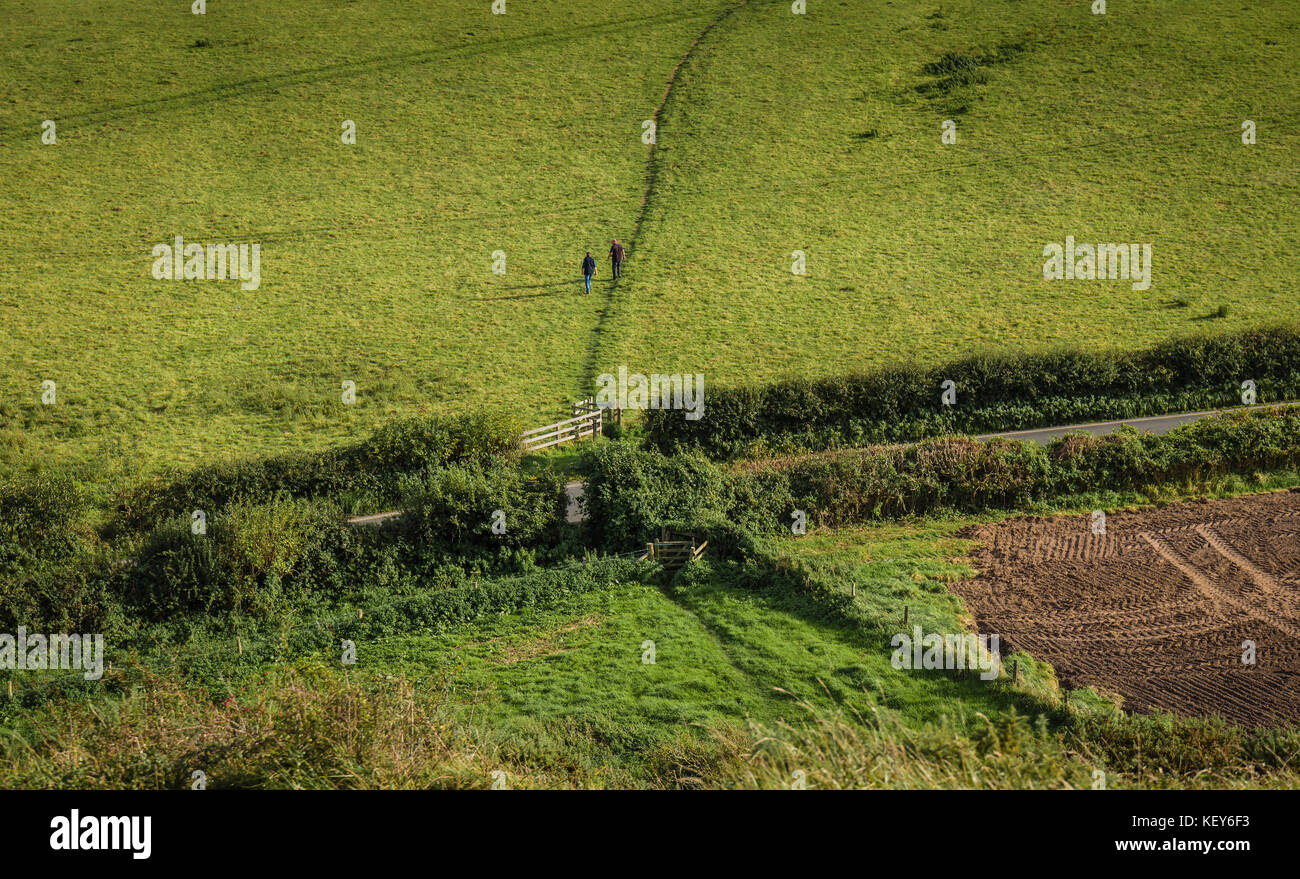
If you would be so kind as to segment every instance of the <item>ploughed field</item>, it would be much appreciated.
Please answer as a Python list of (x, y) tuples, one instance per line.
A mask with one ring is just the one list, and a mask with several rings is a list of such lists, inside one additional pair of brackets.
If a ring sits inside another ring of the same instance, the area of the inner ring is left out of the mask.
[[(1122, 694), (1126, 708), (1142, 711), (1160, 709), (1183, 715), (1215, 715), (1248, 726), (1300, 720), (1300, 491), (1292, 491), (1221, 500), (1173, 504), (1160, 509), (1109, 515), (1104, 534), (1093, 534), (1091, 516), (1019, 518), (972, 528), (966, 533), (980, 544), (973, 554), (980, 577), (952, 585), (964, 597), (982, 632), (1001, 634), (1004, 651), (1021, 650), (1052, 663), (1064, 685)], [(1243, 662), (1248, 640), (1255, 645), (1254, 664)]]

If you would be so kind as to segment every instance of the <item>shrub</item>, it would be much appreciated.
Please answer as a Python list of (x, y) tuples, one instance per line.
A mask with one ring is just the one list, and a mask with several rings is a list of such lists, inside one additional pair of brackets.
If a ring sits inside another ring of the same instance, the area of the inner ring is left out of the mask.
[[(938, 435), (1006, 431), (1109, 418), (1125, 418), (1240, 404), (1240, 383), (1247, 378), (1255, 381), (1262, 400), (1300, 398), (1300, 327), (1289, 325), (1226, 334), (1185, 337), (1132, 353), (1065, 351), (1003, 355), (979, 354), (935, 368), (912, 366), (891, 367), (871, 373), (814, 380), (795, 379), (762, 386), (711, 390), (703, 419), (687, 422), (678, 411), (648, 410), (647, 438), (662, 450), (697, 449), (716, 459), (744, 454), (759, 440), (773, 447), (814, 449), (915, 440)], [(940, 411), (937, 398), (943, 380), (957, 382), (957, 406)]]
[(14, 558), (38, 551), (43, 558), (64, 557), (72, 551), (77, 541), (76, 528), (86, 509), (86, 500), (71, 480), (40, 475), (23, 479), (9, 480), (0, 485), (0, 571), (5, 570), (5, 558)]
[(0, 485), (0, 630), (13, 632), (19, 624), (33, 630), (56, 631), (100, 631), (111, 609), (108, 581), (112, 578), (95, 557), (96, 550), (89, 532), (83, 530), (82, 521), (86, 511), (86, 499), (71, 480), (41, 475), (6, 481)]
[(588, 451), (584, 457), (584, 468), (589, 474), (585, 490), (589, 529), (599, 544), (613, 551), (628, 551), (658, 537), (662, 524), (669, 521), (694, 521), (723, 514), (727, 509), (728, 485), (723, 473), (700, 456), (684, 455), (668, 457), (652, 450), (639, 450), (625, 444), (605, 444)]
[[(567, 502), (561, 477), (552, 473), (524, 476), (515, 465), (497, 463), (487, 467), (467, 466), (430, 471), (419, 484), (406, 492), (402, 505), (406, 511), (397, 524), (403, 539), (416, 547), (458, 550), (463, 547), (518, 547), (538, 543), (548, 534), (553, 537), (563, 519)], [(494, 514), (498, 509), (504, 514), (502, 534), (492, 533)]]
[(243, 613), (266, 614), (287, 604), (299, 602), (313, 590), (315, 569), (320, 565), (322, 545), (336, 532), (346, 527), (330, 507), (282, 495), (265, 504), (237, 503), (207, 521), (207, 534), (193, 534), (189, 517), (172, 519), (150, 532), (129, 575), (128, 596), (148, 617), (165, 618), (178, 613)]
[(591, 459), (593, 477), (588, 486), (596, 528), (607, 547), (633, 548), (656, 534), (659, 524), (672, 519), (699, 525), (720, 521), (766, 534), (788, 531), (791, 509), (804, 510), (810, 523), (832, 528), (872, 520), (952, 511), (975, 512), (992, 509), (1014, 509), (1105, 488), (1122, 491), (1300, 465), (1300, 409), (1274, 407), (1206, 418), (1162, 435), (1141, 435), (1130, 427), (1100, 438), (1074, 433), (1044, 446), (1005, 438), (984, 442), (962, 437), (940, 437), (913, 443), (805, 455), (792, 459), (748, 463), (745, 468), (729, 474), (699, 457), (666, 458), (654, 450), (604, 449)]
[[(406, 482), (405, 513), (380, 529), (349, 526), (335, 503), (280, 494), (267, 501), (236, 501), (208, 517), (206, 535), (192, 535), (188, 515), (168, 520), (148, 534), (128, 578), (127, 593), (131, 602), (150, 618), (163, 619), (187, 613), (268, 615), (308, 604), (328, 605), (368, 595), (402, 592), (419, 583), (427, 589), (462, 585), (470, 575), (532, 568), (535, 547), (558, 545), (566, 501), (561, 478), (553, 474), (525, 476), (516, 466), (498, 462), (486, 467), (471, 465), (432, 470)], [(504, 512), (505, 533), (492, 533), (494, 511)]]
[(118, 523), (134, 530), (148, 529), (161, 520), (202, 510), (209, 515), (237, 502), (263, 502), (280, 493), (302, 498), (334, 496), (346, 493), (394, 499), (401, 476), (463, 463), (484, 466), (494, 460), (512, 460), (518, 453), (517, 431), (510, 420), (484, 414), (453, 417), (417, 417), (394, 422), (377, 430), (370, 438), (356, 445), (318, 452), (304, 452), (259, 459), (214, 462), (177, 474), (151, 479), (119, 492), (116, 499)]
[(496, 460), (517, 458), (520, 449), (518, 424), (504, 417), (479, 413), (455, 418), (421, 417), (398, 420), (382, 427), (348, 456), (366, 472), (409, 472), (458, 464), (485, 466)]
[(0, 577), (0, 631), (14, 633), (19, 625), (36, 632), (106, 632), (119, 615), (114, 590), (115, 575), (104, 566), (98, 558), (80, 555), (62, 564), (40, 564)]

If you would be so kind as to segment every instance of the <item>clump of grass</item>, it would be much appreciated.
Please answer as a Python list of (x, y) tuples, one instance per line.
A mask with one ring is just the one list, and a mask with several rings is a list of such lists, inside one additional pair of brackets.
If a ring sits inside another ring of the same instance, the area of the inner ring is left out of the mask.
[(751, 727), (755, 745), (748, 759), (731, 769), (725, 780), (729, 787), (785, 789), (801, 784), (814, 789), (1091, 789), (1097, 769), (1106, 773), (1106, 787), (1182, 787), (1212, 789), (1231, 787), (1291, 788), (1300, 781), (1295, 769), (1294, 733), (1252, 734), (1213, 721), (1181, 719), (1167, 716), (1129, 718), (1113, 714), (1072, 713), (1064, 736), (1051, 731), (1044, 714), (1032, 720), (1011, 710), (994, 715), (976, 714), (978, 722), (968, 734), (948, 720), (918, 728), (907, 726), (891, 713), (877, 708), (864, 717), (846, 715), (841, 709), (824, 709), (800, 702), (809, 716), (804, 722)]
[(1002, 43), (989, 50), (980, 49), (969, 52), (949, 51), (942, 54), (937, 60), (929, 62), (922, 66), (921, 73), (934, 79), (915, 86), (917, 92), (936, 101), (947, 102), (945, 109), (946, 115), (960, 115), (968, 110), (974, 95), (972, 91), (973, 87), (987, 83), (989, 78), (985, 68), (1006, 63), (1027, 51), (1030, 46), (1028, 41)]
[(938, 60), (925, 64), (922, 69), (923, 74), (938, 78), (933, 81), (919, 85), (916, 89), (923, 94), (937, 94), (947, 95), (960, 88), (987, 82), (987, 75), (981, 68), (980, 63), (974, 56), (959, 52), (946, 52)]
[(455, 720), (438, 682), (416, 682), (401, 677), (369, 684), (316, 663), (267, 673), (251, 693), (241, 690), (224, 697), (183, 685), (178, 677), (137, 668), (126, 674), (134, 679), (124, 694), (103, 700), (53, 703), (27, 716), (0, 741), (0, 788), (188, 789), (195, 769), (203, 772), (210, 788), (485, 788), (491, 785), (495, 768), (505, 770), (515, 786), (533, 786), (526, 772), (499, 759), (495, 749), (477, 731)]

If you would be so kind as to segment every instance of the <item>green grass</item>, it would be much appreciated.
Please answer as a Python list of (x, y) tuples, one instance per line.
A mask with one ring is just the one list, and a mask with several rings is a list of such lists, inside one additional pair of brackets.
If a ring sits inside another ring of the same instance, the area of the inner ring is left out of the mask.
[[(33, 2), (0, 6), (0, 210), (0, 473), (63, 469), (105, 485), (174, 465), (341, 444), (396, 416), (488, 407), (551, 423), (607, 368), (702, 372), (713, 386), (864, 369), (903, 361), (942, 362), (980, 348), (1133, 347), (1198, 328), (1233, 329), (1300, 317), (1292, 285), (1300, 252), (1295, 164), (1300, 9), (1282, 0), (1231, 8), (1206, 0), (1117, 5), (1094, 17), (1087, 2), (815, 2), (799, 17), (785, 0), (656, 0), (595, 8), (562, 0), (531, 0), (493, 17), (485, 0), (221, 3), (194, 17), (183, 2)], [(894, 671), (885, 636), (908, 619), (930, 630), (961, 631), (968, 621), (945, 585), (968, 573), (959, 517), (823, 532), (778, 543), (783, 564), (812, 571), (857, 599), (840, 615), (808, 595), (752, 586), (723, 564), (703, 563), (672, 585), (636, 583), (438, 635), (412, 633), (361, 644), (355, 669), (307, 666), (298, 679), (279, 665), (213, 661), (194, 679), (140, 687), (67, 687), (28, 715), (5, 707), (0, 786), (162, 784), (200, 753), (223, 761), (225, 783), (484, 786), (494, 765), (537, 785), (786, 785), (792, 768), (819, 759), (817, 784), (1076, 786), (1088, 778), (1083, 757), (1044, 749), (981, 779), (970, 775), (965, 757), (993, 718), (1053, 711), (1059, 696), (1052, 669), (1026, 659), (1018, 688), (955, 674)], [(1143, 292), (1122, 281), (1042, 282), (1042, 246), (1064, 239), (1153, 243), (1154, 285)], [(154, 281), (151, 248), (179, 234), (194, 243), (259, 242), (263, 283)], [(630, 243), (625, 280), (610, 286), (604, 254), (611, 236)], [(246, 707), (274, 734), (216, 742)], [(582, 296), (577, 265), (586, 249), (602, 259), (593, 297)], [(556, 449), (527, 464), (576, 474), (574, 451)], [(1296, 483), (1285, 474), (1216, 486), (1218, 494)], [(639, 136), (672, 81), (653, 151)], [(359, 716), (369, 752), (335, 746)], [(420, 705), (419, 748), (408, 749), (403, 711)], [(1109, 493), (1095, 499), (1104, 507), (1158, 498)], [(1256, 147), (1239, 142), (1245, 118), (1260, 124)], [(41, 120), (57, 121), (58, 145), (40, 143)], [(40, 405), (43, 380), (58, 382), (58, 404)], [(808, 276), (790, 274), (793, 250), (807, 252)], [(940, 144), (942, 120), (957, 121), (958, 143)], [(357, 144), (339, 142), (342, 120), (357, 122)], [(356, 406), (340, 403), (342, 381), (357, 382)], [(1103, 700), (1080, 693), (1085, 712), (1107, 712)], [(506, 275), (491, 272), (496, 249), (507, 252)], [(642, 663), (643, 641), (655, 641), (656, 663)]]
[[(606, 367), (701, 371), (715, 384), (738, 384), (790, 373), (825, 374), (907, 359), (939, 361), (978, 347), (1135, 346), (1200, 326), (1235, 328), (1297, 315), (1290, 279), (1300, 250), (1295, 214), (1296, 7), (1280, 0), (1238, 9), (1204, 0), (1117, 7), (1093, 17), (1086, 3), (816, 3), (796, 17), (787, 3), (750, 0), (709, 30), (675, 78), (652, 153), (639, 136), (690, 44), (733, 3), (662, 0), (596, 9), (538, 0), (493, 17), (481, 0), (446, 2), (223, 3), (198, 17), (176, 3), (39, 3), (0, 10), (7, 101), (0, 102), (0, 323), (0, 470), (64, 467), (107, 481), (218, 455), (325, 446), (400, 414), (493, 406), (548, 423)], [(1042, 282), (1041, 247), (1070, 233), (1082, 241), (1152, 241), (1156, 252), (1152, 290), (1134, 293), (1126, 282)], [(152, 280), (150, 248), (179, 234), (199, 243), (261, 243), (263, 285)], [(581, 296), (576, 266), (585, 249), (601, 257), (611, 236), (634, 242), (624, 281), (610, 288), (604, 259), (593, 297)], [(1245, 117), (1259, 122), (1259, 144), (1242, 147), (1237, 130)], [(941, 146), (939, 123), (955, 118), (959, 143)], [(789, 273), (792, 250), (808, 252), (808, 276)], [(58, 145), (40, 143), (40, 122), (57, 121)], [(355, 407), (338, 402), (344, 379), (358, 383)], [(57, 381), (58, 404), (39, 404), (45, 379)], [(339, 142), (342, 119), (358, 124), (355, 146)], [(507, 251), (507, 275), (490, 272), (495, 249)]]
[[(978, 712), (996, 713), (1020, 702), (1013, 693), (972, 678), (940, 673), (914, 674), (892, 670), (885, 641), (851, 622), (826, 617), (803, 597), (740, 586), (725, 568), (702, 563), (677, 584), (627, 583), (603, 594), (579, 596), (549, 610), (512, 614), (442, 634), (409, 634), (358, 643), (358, 663), (349, 673), (380, 688), (397, 677), (441, 686), (460, 721), (484, 727), (509, 760), (536, 770), (562, 767), (565, 778), (586, 783), (651, 784), (662, 753), (684, 745), (710, 753), (754, 724), (790, 723), (803, 716), (802, 703), (870, 714), (874, 706), (899, 712), (917, 725), (940, 721), (966, 731)], [(945, 558), (962, 547), (942, 526), (901, 530), (877, 540), (871, 532), (841, 535), (846, 541), (868, 540), (874, 553), (910, 552), (909, 560), (865, 564), (858, 572), (862, 606), (901, 619), (903, 603), (910, 603), (912, 619), (942, 631), (960, 631), (959, 602), (933, 580), (916, 581), (917, 570), (951, 578), (964, 569)], [(277, 661), (254, 667), (235, 663), (233, 655), (204, 668), (226, 668), (220, 681), (205, 677), (197, 688), (247, 704), (269, 686), (280, 686)], [(830, 550), (826, 536), (782, 543), (798, 557)], [(643, 662), (645, 641), (654, 641), (654, 663)], [(26, 729), (27, 718), (10, 718), (13, 728)], [(165, 668), (166, 660), (157, 656), (149, 665)], [(337, 666), (336, 657), (323, 656), (324, 664)], [(210, 645), (229, 654), (234, 645)]]
[[(481, 719), (501, 741), (566, 742), (579, 733), (585, 744), (575, 751), (586, 766), (608, 765), (635, 776), (646, 751), (678, 741), (683, 735), (708, 740), (709, 730), (739, 728), (749, 722), (775, 724), (802, 716), (801, 702), (868, 713), (875, 707), (896, 711), (916, 724), (947, 721), (964, 730), (978, 712), (999, 712), (1024, 701), (1006, 690), (960, 674), (899, 672), (890, 667), (888, 639), (872, 628), (875, 623), (901, 630), (905, 604), (913, 622), (931, 631), (964, 631), (961, 602), (942, 585), (970, 572), (960, 557), (968, 543), (952, 536), (962, 521), (938, 522), (872, 528), (780, 541), (778, 551), (821, 568), (857, 585), (862, 619), (837, 619), (805, 598), (773, 589), (755, 591), (741, 584), (726, 566), (701, 563), (674, 583), (627, 583), (609, 592), (576, 597), (549, 610), (521, 612), (438, 634), (398, 635), (358, 645), (358, 674), (447, 680), (466, 716)], [(645, 641), (654, 641), (654, 663), (643, 662)], [(1024, 690), (1034, 688), (1026, 674)]]
[[(1284, 59), (1296, 51), (1300, 9), (1280, 2), (1230, 8), (1210, 1), (1111, 5), (1106, 16), (1093, 16), (1087, 2), (964, 2), (810, 3), (808, 16), (792, 17), (782, 5), (752, 7), (731, 17), (683, 72), (660, 136), (661, 167), (654, 198), (618, 298), (602, 362), (647, 370), (704, 372), (717, 386), (750, 383), (784, 375), (829, 375), (894, 362), (939, 363), (981, 348), (1009, 350), (1059, 345), (1135, 347), (1194, 329), (1240, 327), (1298, 314), (1293, 289), (1298, 184), (1287, 171), (1296, 157), (1295, 112), (1300, 76)], [(1069, 235), (1088, 242), (1150, 242), (1155, 276), (1149, 291), (1134, 291), (1128, 281), (1042, 281), (1043, 246)], [(1249, 148), (1239, 140), (1242, 120), (1253, 118), (1268, 135)], [(957, 121), (957, 144), (941, 144), (941, 122)], [(790, 272), (794, 250), (807, 252), (807, 276)]]
[[(558, 419), (573, 399), (601, 300), (580, 295), (579, 260), (629, 232), (640, 198), (645, 156), (639, 125), (656, 103), (672, 68), (720, 3), (655, 2), (575, 13), (570, 2), (532, 2), (495, 17), (477, 0), (429, 4), (414, 2), (223, 4), (194, 17), (186, 6), (155, 1), (100, 8), (87, 4), (39, 3), (38, 14), (7, 11), (1, 52), (11, 99), (0, 106), (0, 204), (8, 219), (0, 235), (0, 319), (7, 331), (0, 352), (0, 464), (7, 468), (66, 464), (115, 474), (238, 452), (317, 446), (365, 431), (398, 414), (490, 407), (512, 410), (544, 423)], [(247, 293), (236, 283), (155, 281), (150, 248), (177, 234), (195, 242), (260, 241), (263, 282)], [(58, 405), (39, 405), (41, 381), (57, 381)], [(40, 144), (40, 121), (58, 123), (58, 145)], [(344, 118), (359, 126), (355, 147), (339, 142)], [(340, 404), (344, 379), (357, 383), (356, 406)], [(492, 274), (492, 252), (507, 251), (507, 274)]]
[[(103, 685), (87, 686), (63, 673), (12, 675), (21, 702), (0, 701), (0, 786), (184, 786), (193, 765), (211, 766), (214, 786), (487, 786), (498, 768), (518, 787), (788, 786), (796, 769), (819, 787), (1087, 787), (1093, 769), (1104, 765), (1110, 787), (1295, 786), (1295, 776), (1232, 763), (1242, 731), (1207, 732), (1217, 749), (1204, 770), (1184, 776), (1098, 755), (1152, 738), (1145, 759), (1199, 760), (1196, 750), (1168, 751), (1184, 732), (1152, 737), (1148, 729), (1071, 745), (1057, 740), (1077, 729), (1061, 715), (1061, 691), (1051, 667), (1018, 653), (1019, 682), (1012, 686), (1006, 656), (1001, 679), (986, 683), (971, 673), (897, 670), (890, 665), (889, 635), (903, 630), (903, 618), (929, 632), (961, 632), (971, 627), (962, 603), (946, 586), (973, 573), (961, 528), (1010, 514), (951, 516), (812, 532), (765, 542), (781, 566), (807, 572), (842, 596), (857, 592), (846, 608), (804, 589), (753, 578), (716, 559), (698, 563), (671, 582), (625, 582), (542, 609), (503, 615), (435, 634), (414, 632), (357, 641), (357, 665), (342, 669), (336, 655), (301, 655), (245, 640), (241, 656), (231, 636), (136, 656), (116, 655)], [(1253, 486), (1233, 478), (1191, 493), (1221, 496), (1297, 484), (1297, 473), (1277, 473)], [(1190, 492), (1170, 490), (1156, 498), (1108, 493), (1062, 513), (1175, 499)], [(1070, 693), (1073, 720), (1111, 716), (1115, 706), (1093, 692)], [(196, 649), (207, 657), (180, 670), (173, 660)], [(646, 641), (654, 641), (654, 663), (643, 662)]]

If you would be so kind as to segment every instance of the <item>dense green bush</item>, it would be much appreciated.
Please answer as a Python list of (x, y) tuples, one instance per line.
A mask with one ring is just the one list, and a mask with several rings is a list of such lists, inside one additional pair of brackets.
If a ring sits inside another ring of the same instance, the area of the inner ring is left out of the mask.
[(322, 570), (337, 569), (337, 559), (331, 550), (349, 541), (338, 511), (327, 504), (282, 496), (263, 504), (238, 502), (208, 520), (205, 534), (193, 534), (189, 517), (168, 520), (148, 535), (128, 576), (128, 596), (147, 617), (164, 618), (179, 613), (241, 613), (266, 614), (301, 601), (315, 589), (340, 585), (323, 577)]
[(420, 417), (398, 420), (382, 427), (346, 457), (361, 470), (372, 473), (410, 472), (433, 467), (444, 467), (454, 464), (471, 464), (484, 466), (496, 460), (515, 459), (519, 451), (519, 426), (510, 419), (500, 416), (480, 413), (452, 418)]
[(588, 501), (596, 520), (590, 525), (607, 547), (631, 548), (656, 535), (659, 523), (669, 520), (705, 525), (719, 521), (765, 533), (788, 532), (793, 510), (805, 511), (809, 524), (834, 527), (872, 520), (950, 511), (975, 512), (992, 509), (1014, 509), (1104, 489), (1127, 491), (1159, 485), (1198, 482), (1215, 477), (1300, 466), (1300, 408), (1268, 408), (1207, 418), (1160, 436), (1125, 429), (1101, 438), (1076, 433), (1045, 446), (1001, 438), (987, 442), (959, 437), (939, 437), (912, 443), (811, 454), (792, 459), (748, 463), (729, 473), (697, 456), (666, 457), (654, 450), (604, 449), (589, 456)]
[(394, 500), (402, 476), (458, 464), (484, 465), (494, 460), (514, 459), (518, 453), (517, 428), (510, 420), (494, 416), (478, 414), (452, 417), (419, 417), (397, 421), (381, 428), (360, 444), (319, 452), (304, 452), (257, 459), (216, 462), (137, 484), (118, 493), (116, 500), (118, 522), (130, 530), (146, 530), (162, 520), (200, 510), (210, 515), (236, 502), (263, 502), (283, 492), (296, 497), (323, 497), (343, 494), (368, 495), (380, 500)]
[(92, 535), (82, 522), (87, 510), (85, 497), (70, 480), (40, 475), (0, 482), (0, 631), (13, 632), (19, 624), (33, 631), (101, 631), (112, 606), (108, 591), (109, 577), (97, 555)]
[(700, 456), (687, 454), (668, 457), (653, 451), (640, 450), (626, 444), (603, 444), (585, 453), (583, 468), (588, 474), (584, 497), (588, 516), (587, 527), (599, 544), (612, 551), (630, 551), (657, 537), (662, 526), (669, 521), (694, 521), (722, 515), (728, 507), (728, 480), (719, 469)]
[[(460, 586), (473, 576), (527, 570), (534, 567), (538, 549), (559, 545), (565, 502), (562, 480), (554, 474), (526, 476), (516, 466), (499, 462), (487, 466), (469, 465), (430, 470), (403, 482), (405, 513), (379, 528), (349, 526), (335, 503), (280, 494), (265, 502), (235, 501), (208, 517), (205, 535), (193, 535), (188, 515), (169, 519), (148, 534), (128, 575), (128, 597), (145, 616), (156, 619), (195, 613), (265, 616), (309, 605), (329, 606), (368, 595), (388, 595), (421, 588), (435, 591)], [(492, 533), (493, 512), (504, 512), (505, 533)]]
[[(688, 422), (678, 410), (648, 410), (647, 437), (662, 450), (697, 449), (716, 459), (747, 453), (757, 446), (813, 449), (914, 440), (937, 435), (994, 432), (1239, 405), (1242, 380), (1254, 380), (1262, 402), (1300, 398), (1300, 326), (1280, 326), (1227, 334), (1178, 338), (1138, 352), (1058, 352), (974, 356), (934, 368), (900, 366), (860, 375), (813, 380), (795, 379), (764, 386), (709, 390), (703, 419)], [(951, 408), (939, 406), (940, 385), (948, 379), (956, 382), (957, 404)]]
[(1022, 506), (1047, 495), (1051, 488), (1050, 461), (1042, 446), (1010, 440), (996, 440), (986, 443), (966, 438), (938, 438), (913, 444), (811, 457), (785, 471), (791, 494), (809, 514), (810, 521), (828, 525), (920, 514), (944, 509), (969, 511)]
[(14, 633), (19, 625), (35, 632), (93, 633), (109, 631), (120, 617), (114, 589), (115, 576), (100, 556), (83, 552), (58, 564), (39, 562), (0, 576), (0, 632)]
[(791, 493), (812, 521), (830, 527), (875, 519), (945, 511), (977, 512), (988, 509), (1012, 509), (1099, 490), (1142, 490), (1153, 485), (1194, 483), (1232, 473), (1245, 474), (1300, 465), (1300, 410), (1275, 408), (1206, 418), (1163, 435), (1143, 434), (1128, 428), (1103, 437), (1071, 434), (1044, 447), (1006, 439), (982, 443), (966, 439), (938, 438), (907, 445), (811, 456), (794, 464), (773, 469), (789, 478)]
[(71, 480), (41, 475), (0, 482), (0, 573), (19, 563), (24, 556), (35, 553), (46, 559), (65, 557), (74, 550), (78, 537), (77, 526), (86, 511), (86, 500)]
[[(394, 525), (404, 541), (417, 548), (440, 547), (457, 552), (470, 547), (515, 547), (533, 545), (550, 537), (553, 543), (567, 504), (562, 478), (552, 472), (526, 476), (513, 464), (497, 463), (487, 467), (467, 466), (430, 471), (419, 483), (405, 491), (401, 506), (406, 511)], [(503, 534), (493, 534), (494, 512), (502, 511)]]

